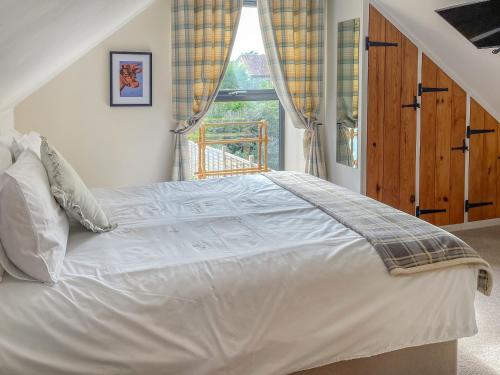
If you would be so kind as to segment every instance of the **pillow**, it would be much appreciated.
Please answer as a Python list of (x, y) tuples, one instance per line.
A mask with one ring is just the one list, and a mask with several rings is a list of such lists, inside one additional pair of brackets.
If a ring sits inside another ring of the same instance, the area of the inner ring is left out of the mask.
[(2, 133), (2, 135), (0, 135), (0, 147), (6, 148), (10, 151), (11, 155), (12, 161), (14, 160), (13, 153), (14, 149), (13, 144), (14, 146), (14, 139), (18, 138), (22, 137), (21, 136), (15, 133), (7, 134)]
[[(12, 165), (12, 155), (10, 149), (4, 146), (0, 143), (0, 175)], [(2, 275), (3, 277), (4, 270), (0, 262), (0, 283), (2, 280)]]
[(12, 146), (13, 144), (14, 138), (10, 136), (0, 136), (0, 146), (8, 148), (10, 150), (12, 150)]
[[(0, 178), (0, 240), (8, 260), (21, 271), (31, 278), (42, 282), (53, 283), (57, 281), (65, 254), (68, 237), (69, 227), (68, 220), (64, 212), (51, 195), (47, 174), (40, 160), (34, 152), (28, 149), (21, 154), (18, 159)], [(4, 267), (6, 271), (10, 270)]]
[(31, 132), (18, 138), (13, 139), (12, 149), (13, 155), (16, 161), (24, 150), (28, 149), (32, 150), (40, 159), (40, 153), (41, 139), (40, 134), (35, 132)]
[(0, 144), (0, 175), (12, 165), (12, 154), (9, 148), (6, 147)]
[(48, 143), (46, 139), (42, 136), (41, 153), (41, 160), (47, 172), (50, 183), (50, 189), (55, 198), (65, 210), (69, 217), (76, 219), (87, 229), (94, 232), (106, 232), (114, 229), (117, 225), (112, 225), (97, 201), (76, 172), (66, 160), (52, 147)]
[[(26, 281), (37, 281), (30, 277), (20, 270), (8, 259), (4, 249), (0, 242), (0, 273), (5, 273), (9, 274), (15, 278)], [(0, 275), (0, 282), (2, 278)]]

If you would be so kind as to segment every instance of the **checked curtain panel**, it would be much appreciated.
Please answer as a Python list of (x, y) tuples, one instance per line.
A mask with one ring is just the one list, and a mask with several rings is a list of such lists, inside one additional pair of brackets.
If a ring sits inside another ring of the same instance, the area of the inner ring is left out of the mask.
[[(324, 40), (324, 0), (257, 0), (260, 21), (268, 64), (277, 94), (288, 116), (295, 127), (305, 129), (304, 137), (305, 171), (320, 178), (326, 178), (326, 171), (318, 126), (323, 98)], [(175, 153), (172, 180), (185, 180), (191, 178), (187, 134), (195, 130), (215, 99), (228, 64), (244, 0), (174, 0), (172, 5), (173, 45), (173, 112), (178, 125), (175, 131)]]

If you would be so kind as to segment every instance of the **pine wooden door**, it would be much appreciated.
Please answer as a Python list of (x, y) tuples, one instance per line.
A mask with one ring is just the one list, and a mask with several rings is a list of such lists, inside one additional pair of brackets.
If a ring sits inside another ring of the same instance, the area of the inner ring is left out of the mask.
[(464, 223), (465, 156), (466, 152), (465, 144), (466, 132), (466, 92), (458, 85), (424, 54), (422, 58), (422, 82), (419, 91), (421, 98), (420, 146), (419, 203), (420, 218), (437, 225)]
[(367, 152), (366, 191), (368, 196), (411, 214), (415, 214), (416, 126), (416, 108), (412, 107), (417, 93), (418, 67), (418, 49), (396, 28), (379, 13), (374, 7), (370, 6), (369, 38), (371, 41), (396, 44), (397, 46), (369, 46)]
[(470, 128), (469, 135), (470, 139), (469, 174), (468, 220), (473, 221), (491, 219), (496, 217), (500, 217), (500, 211), (497, 203), (500, 193), (500, 178), (498, 174), (499, 153), (498, 149), (500, 141), (499, 128), (498, 122), (473, 99), (471, 99), (470, 112)]

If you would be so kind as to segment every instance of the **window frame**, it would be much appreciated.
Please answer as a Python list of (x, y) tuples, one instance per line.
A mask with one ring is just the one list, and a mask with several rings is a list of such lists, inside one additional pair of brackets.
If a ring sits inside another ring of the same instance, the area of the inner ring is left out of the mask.
[(257, 7), (257, 0), (243, 0), (243, 7)]
[[(285, 144), (285, 112), (277, 94), (275, 89), (242, 89), (240, 90), (237, 89), (233, 90), (219, 90), (214, 102), (227, 102), (250, 101), (278, 101), (279, 105), (279, 170), (284, 170)], [(257, 0), (243, 0), (243, 7), (257, 7)]]

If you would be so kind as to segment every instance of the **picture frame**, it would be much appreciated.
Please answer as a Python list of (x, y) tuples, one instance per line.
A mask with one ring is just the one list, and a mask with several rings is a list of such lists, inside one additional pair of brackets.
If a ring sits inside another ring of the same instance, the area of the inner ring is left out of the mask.
[(114, 107), (143, 106), (152, 106), (152, 52), (147, 52), (111, 51), (109, 56), (110, 70), (110, 106)]

